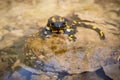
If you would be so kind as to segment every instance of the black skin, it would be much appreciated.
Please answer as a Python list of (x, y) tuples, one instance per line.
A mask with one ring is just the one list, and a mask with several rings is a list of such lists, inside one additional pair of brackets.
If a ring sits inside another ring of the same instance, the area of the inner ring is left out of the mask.
[(105, 38), (105, 36), (102, 30), (101, 30), (95, 26), (87, 24), (87, 23), (79, 21), (75, 21), (75, 20), (72, 21), (60, 16), (56, 15), (51, 17), (48, 19), (48, 21), (47, 25), (43, 28), (41, 36), (44, 40), (47, 36), (48, 37), (54, 33), (59, 34), (64, 33), (62, 34), (67, 34), (68, 35), (68, 39), (71, 41), (75, 41), (76, 39), (75, 35), (77, 31), (77, 26), (83, 27), (91, 29), (95, 31), (99, 34), (101, 40), (104, 40)]

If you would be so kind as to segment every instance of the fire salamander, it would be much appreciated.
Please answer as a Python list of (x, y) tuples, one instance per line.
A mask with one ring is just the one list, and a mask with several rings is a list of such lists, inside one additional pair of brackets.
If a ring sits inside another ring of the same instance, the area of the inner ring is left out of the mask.
[(56, 15), (51, 17), (48, 19), (48, 21), (47, 25), (43, 28), (41, 36), (44, 40), (46, 37), (50, 37), (53, 33), (59, 34), (64, 33), (62, 34), (67, 34), (68, 35), (68, 39), (71, 41), (75, 41), (76, 39), (75, 35), (77, 31), (77, 28), (78, 26), (87, 28), (91, 29), (95, 31), (99, 34), (101, 40), (104, 40), (105, 38), (105, 36), (102, 30), (101, 30), (95, 26), (87, 24), (87, 23), (76, 20), (72, 20), (72, 21), (67, 19), (67, 18)]

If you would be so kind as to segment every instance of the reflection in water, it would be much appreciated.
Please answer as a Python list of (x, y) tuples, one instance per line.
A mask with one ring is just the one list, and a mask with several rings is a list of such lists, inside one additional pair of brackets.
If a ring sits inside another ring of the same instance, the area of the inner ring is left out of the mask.
[(95, 72), (97, 75), (105, 80), (114, 80), (112, 79), (108, 76), (106, 75), (103, 69), (104, 68), (101, 68), (96, 71)]
[(34, 75), (39, 75), (39, 74), (28, 71), (24, 69), (22, 69), (19, 71), (17, 72), (22, 76), (24, 76), (25, 80), (31, 80), (31, 76)]
[(4, 80), (32, 80), (32, 76), (34, 75), (39, 76), (40, 75), (37, 71), (36, 73), (32, 71), (34, 69), (31, 69), (31, 71), (28, 71), (28, 69), (20, 69), (19, 71), (12, 74), (8, 74), (5, 78)]
[[(98, 78), (96, 79), (101, 80), (114, 80), (112, 79), (106, 75), (103, 69), (104, 68), (101, 68), (99, 69), (94, 72), (85, 72), (78, 74), (70, 74), (64, 71), (62, 72), (58, 72), (54, 71), (56, 72), (52, 71), (52, 73), (54, 73), (58, 74), (58, 76), (57, 80), (64, 80), (62, 79), (66, 76), (70, 76), (74, 75), (83, 76), (81, 77), (82, 79), (79, 80), (83, 80), (83, 78), (82, 77), (85, 77), (84, 80), (88, 80), (88, 76), (90, 80), (92, 76), (93, 77), (97, 77), (95, 76), (94, 75), (95, 74), (96, 74)], [(13, 75), (10, 74), (6, 76), (4, 80), (38, 80), (36, 79), (32, 79), (32, 76), (36, 76), (36, 77), (40, 76), (40, 73), (36, 72), (35, 71), (35, 70), (33, 69), (28, 68), (30, 69), (30, 70), (26, 69), (23, 69), (19, 70), (16, 74), (16, 72), (12, 74)], [(14, 75), (17, 74), (19, 75)], [(91, 74), (92, 74), (92, 75), (88, 75)], [(33, 72), (32, 70), (33, 70), (34, 70)], [(46, 74), (48, 74), (47, 72)], [(9, 76), (11, 75), (11, 77)]]

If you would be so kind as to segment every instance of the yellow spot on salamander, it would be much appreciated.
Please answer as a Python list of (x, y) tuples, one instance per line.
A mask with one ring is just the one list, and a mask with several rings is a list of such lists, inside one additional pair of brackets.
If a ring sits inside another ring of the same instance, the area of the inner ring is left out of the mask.
[(49, 38), (50, 36), (51, 35), (47, 35), (46, 38)]
[(78, 22), (78, 24), (81, 24), (81, 22)]
[(68, 36), (71, 37), (73, 37), (73, 35)]
[(59, 30), (60, 33), (64, 33), (64, 31), (63, 30)]
[(55, 22), (56, 22), (55, 18), (53, 17), (52, 16), (52, 21)]
[(65, 30), (69, 31), (67, 32), (70, 32), (72, 29), (69, 28)]
[(74, 39), (70, 37), (69, 38), (70, 41)]
[(76, 24), (77, 23), (74, 19), (73, 22), (74, 23)]
[(46, 29), (49, 30), (50, 30), (50, 27), (46, 26)]
[(58, 30), (52, 30), (52, 32), (58, 32)]
[(98, 27), (94, 26), (91, 28), (95, 29)]
[(73, 35), (71, 35), (67, 38), (69, 38), (69, 40), (73, 40)]
[(103, 36), (103, 31), (100, 31), (100, 36)]
[(62, 17), (59, 18), (60, 22), (64, 21), (63, 20)]

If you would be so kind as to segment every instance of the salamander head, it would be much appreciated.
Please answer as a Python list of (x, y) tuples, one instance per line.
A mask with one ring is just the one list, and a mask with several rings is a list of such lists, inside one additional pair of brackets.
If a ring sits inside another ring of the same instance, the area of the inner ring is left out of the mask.
[(63, 17), (56, 15), (54, 16), (53, 16), (48, 20), (48, 24), (46, 24), (52, 28), (52, 29), (56, 30), (60, 30), (65, 28), (66, 26), (66, 19)]

